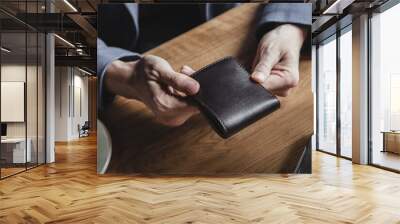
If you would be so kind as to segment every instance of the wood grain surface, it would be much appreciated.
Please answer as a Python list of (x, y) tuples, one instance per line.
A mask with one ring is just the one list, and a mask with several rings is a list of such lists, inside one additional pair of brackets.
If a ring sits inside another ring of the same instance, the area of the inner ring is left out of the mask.
[[(142, 103), (117, 96), (112, 104), (104, 111), (102, 119), (109, 130), (112, 138), (112, 157), (107, 172), (112, 173), (142, 173), (203, 175), (216, 174), (262, 173), (293, 172), (301, 153), (313, 133), (313, 99), (311, 91), (311, 77), (310, 60), (306, 58), (301, 60), (300, 71), (300, 83), (291, 93), (289, 97), (281, 98), (281, 108), (230, 138), (225, 140), (220, 138), (210, 127), (201, 115), (196, 116), (187, 121), (184, 125), (174, 128), (164, 126), (155, 122), (152, 114)], [(165, 58), (177, 70), (185, 64), (198, 69), (219, 59), (228, 56), (233, 56), (245, 65), (249, 65), (253, 58), (257, 44), (254, 31), (254, 23), (259, 4), (244, 4), (165, 43), (147, 53)]]

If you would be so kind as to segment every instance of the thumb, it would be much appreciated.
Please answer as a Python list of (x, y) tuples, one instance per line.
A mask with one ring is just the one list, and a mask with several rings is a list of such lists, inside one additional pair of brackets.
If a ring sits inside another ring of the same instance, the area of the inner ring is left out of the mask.
[(261, 56), (258, 62), (256, 62), (256, 65), (252, 74), (251, 73), (251, 78), (255, 81), (259, 83), (261, 83), (265, 82), (268, 76), (270, 75), (271, 71), (275, 64), (279, 63), (279, 54), (274, 52), (267, 52), (262, 55)]
[(193, 95), (197, 93), (199, 89), (199, 83), (194, 79), (184, 74), (176, 72), (171, 69), (170, 71), (166, 71), (160, 72), (160, 78), (162, 82), (183, 93), (187, 95)]

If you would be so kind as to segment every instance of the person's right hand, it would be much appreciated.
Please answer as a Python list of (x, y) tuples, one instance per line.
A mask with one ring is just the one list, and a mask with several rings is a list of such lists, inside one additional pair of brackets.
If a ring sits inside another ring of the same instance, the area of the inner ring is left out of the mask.
[(129, 62), (115, 61), (108, 67), (104, 82), (107, 89), (111, 92), (128, 98), (140, 100), (155, 114), (157, 121), (168, 126), (178, 126), (182, 124), (192, 116), (198, 112), (197, 108), (187, 103), (184, 99), (186, 96), (196, 94), (199, 90), (199, 83), (186, 74), (175, 72), (166, 60), (156, 56), (148, 55), (137, 61)]

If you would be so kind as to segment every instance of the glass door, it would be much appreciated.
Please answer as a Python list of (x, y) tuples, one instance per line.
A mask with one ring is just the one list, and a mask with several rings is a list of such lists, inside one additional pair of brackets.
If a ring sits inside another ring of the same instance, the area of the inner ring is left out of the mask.
[(317, 149), (321, 151), (349, 159), (352, 157), (352, 28), (351, 24), (338, 31), (334, 35), (319, 43), (316, 56), (317, 60), (317, 83)]
[(352, 34), (351, 25), (341, 31), (340, 42), (340, 107), (340, 156), (352, 158)]
[(399, 30), (395, 28), (400, 20), (400, 4), (398, 4), (381, 13), (374, 14), (371, 20), (371, 51), (370, 106), (370, 138), (371, 142), (370, 155), (370, 162), (375, 165), (394, 170), (400, 171), (400, 64), (398, 59), (400, 50), (400, 34)]

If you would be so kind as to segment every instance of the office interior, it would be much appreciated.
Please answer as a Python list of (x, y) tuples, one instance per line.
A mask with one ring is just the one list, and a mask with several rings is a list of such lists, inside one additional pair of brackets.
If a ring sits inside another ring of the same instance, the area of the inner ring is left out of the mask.
[(59, 27), (60, 23), (65, 18), (55, 17), (50, 20), (41, 16), (51, 12), (55, 15), (69, 5), (62, 4), (58, 1), (0, 1), (0, 22), (1, 55), (0, 59), (1, 75), (1, 120), (0, 175), (1, 179), (23, 172), (35, 167), (55, 161), (55, 144), (59, 144), (80, 139), (96, 132), (96, 86), (97, 80), (95, 74), (95, 39), (82, 35), (82, 28), (75, 24), (64, 27)]
[[(394, 28), (400, 19), (400, 6), (396, 1), (378, 2), (359, 2), (355, 1), (345, 8), (340, 16), (332, 15), (328, 11), (326, 16), (316, 19), (313, 24), (313, 69), (315, 101), (315, 135), (313, 139), (313, 148), (319, 151), (331, 154), (361, 164), (366, 164), (398, 172), (400, 171), (400, 119), (400, 103), (398, 99), (400, 95), (400, 68), (396, 60), (396, 53), (400, 48), (398, 41), (400, 34), (399, 30)], [(334, 9), (347, 5), (339, 0)], [(361, 15), (359, 9), (365, 7), (369, 8)]]
[[(210, 222), (235, 223), (245, 222), (235, 212), (235, 208), (224, 210), (239, 200), (252, 209), (251, 216), (267, 214), (272, 217), (282, 218), (281, 223), (296, 223), (297, 217), (302, 221), (361, 223), (397, 223), (400, 219), (398, 212), (400, 205), (395, 198), (399, 195), (400, 151), (400, 66), (397, 55), (400, 50), (400, 31), (396, 28), (400, 19), (400, 2), (395, 0), (305, 0), (313, 6), (312, 43), (312, 67), (314, 103), (314, 135), (312, 139), (313, 175), (259, 177), (200, 178), (171, 177), (100, 177), (96, 173), (96, 131), (96, 81), (95, 60), (96, 8), (98, 4), (116, 2), (109, 0), (53, 0), (31, 1), (4, 0), (0, 2), (1, 38), (1, 118), (2, 128), (0, 193), (4, 189), (3, 195), (19, 194), (19, 199), (33, 195), (41, 197), (40, 181), (52, 184), (55, 178), (61, 186), (46, 187), (54, 193), (46, 198), (57, 202), (52, 211), (61, 216), (59, 221), (72, 220), (78, 221), (96, 219), (100, 222), (124, 220), (149, 222), (153, 220), (162, 222), (167, 210), (177, 216), (168, 216), (169, 223), (190, 222), (192, 214), (204, 214), (195, 216)], [(251, 202), (251, 192), (262, 192), (279, 187), (265, 203), (271, 213), (261, 209), (262, 204)], [(192, 193), (198, 201), (211, 205), (193, 213), (185, 209), (194, 206), (185, 196)], [(55, 216), (45, 219), (42, 214), (26, 211), (24, 215), (42, 220), (58, 220)], [(23, 161), (18, 165), (8, 162), (9, 147), (14, 147), (16, 160)], [(89, 120), (89, 137), (79, 137), (81, 128)], [(14, 203), (16, 207), (42, 207), (34, 201), (27, 204)], [(11, 209), (0, 205), (0, 213), (12, 213)], [(19, 191), (11, 191), (9, 187), (18, 182)], [(32, 189), (28, 194), (21, 185), (32, 185)], [(242, 188), (230, 187), (236, 184), (245, 184)], [(72, 203), (63, 206), (62, 200)], [(174, 201), (182, 195), (182, 202)], [(15, 221), (21, 213), (14, 213)], [(167, 195), (165, 201), (159, 198), (163, 195)], [(161, 210), (155, 211), (156, 206), (162, 206)], [(263, 221), (265, 217), (251, 221)], [(140, 215), (131, 215), (133, 210)], [(226, 199), (234, 194), (233, 199)], [(12, 144), (2, 142), (13, 141)]]

